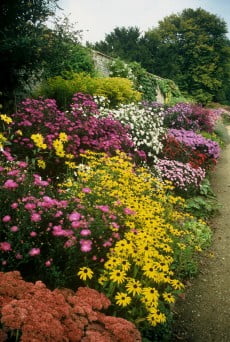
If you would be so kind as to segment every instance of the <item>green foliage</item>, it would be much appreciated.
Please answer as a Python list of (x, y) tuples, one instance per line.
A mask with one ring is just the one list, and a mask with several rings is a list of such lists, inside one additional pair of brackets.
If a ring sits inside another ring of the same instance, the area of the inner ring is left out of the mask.
[(171, 80), (167, 79), (163, 79), (146, 71), (140, 64), (136, 62), (128, 63), (125, 62), (118, 58), (109, 64), (110, 72), (112, 76), (126, 77), (134, 82), (135, 88), (143, 93), (142, 99), (149, 101), (157, 101), (157, 94), (159, 90), (164, 98), (164, 103), (168, 104), (175, 103), (186, 100), (181, 93), (177, 85)]
[(86, 72), (92, 74), (94, 73), (94, 64), (91, 56), (91, 52), (86, 48), (82, 46), (79, 42), (79, 38), (81, 35), (81, 30), (74, 30), (74, 25), (70, 23), (68, 17), (59, 18), (59, 17), (54, 20), (54, 27), (52, 30), (47, 28), (44, 33), (43, 37), (44, 37), (46, 43), (44, 47), (43, 56), (43, 77), (47, 78), (60, 75), (64, 75), (68, 72), (73, 73), (82, 72)]
[[(151, 30), (153, 37), (158, 36), (158, 46), (154, 58), (153, 66), (162, 77), (170, 78), (176, 82), (181, 90), (193, 96), (197, 102), (206, 103), (216, 96), (224, 84), (225, 80), (229, 79), (229, 63), (230, 55), (229, 42), (226, 36), (227, 30), (225, 22), (214, 15), (200, 8), (195, 10), (191, 9), (186, 9), (180, 14), (174, 14), (167, 17), (160, 21), (157, 29)], [(147, 37), (151, 42), (151, 33)]]
[(62, 109), (67, 109), (71, 101), (73, 94), (80, 92), (93, 95), (103, 96), (110, 100), (110, 107), (114, 107), (120, 103), (127, 103), (139, 101), (141, 97), (141, 93), (133, 89), (133, 85), (131, 81), (127, 79), (118, 77), (96, 78), (90, 76), (83, 73), (72, 74), (72, 76), (70, 79), (65, 79), (61, 76), (57, 76), (44, 81), (34, 95), (37, 96), (42, 96), (46, 98), (51, 98), (57, 100), (58, 106)]
[(129, 28), (121, 27), (116, 27), (111, 33), (107, 34), (104, 41), (98, 42), (90, 46), (94, 48), (94, 49), (106, 54), (108, 54), (113, 57), (119, 57), (126, 61), (134, 61), (138, 60), (138, 56), (141, 52), (139, 48), (139, 44), (141, 33), (139, 27), (127, 27)]
[(30, 2), (32, 1), (10, 0), (1, 0), (0, 5), (0, 40), (1, 44), (0, 55), (0, 67), (1, 73), (0, 84), (0, 88), (3, 93), (3, 105), (8, 101), (16, 96), (18, 91), (23, 89), (26, 83), (33, 76), (40, 74), (42, 58), (42, 51), (44, 44), (43, 34), (44, 28), (43, 24), (51, 14), (53, 16), (57, 0), (41, 0)]

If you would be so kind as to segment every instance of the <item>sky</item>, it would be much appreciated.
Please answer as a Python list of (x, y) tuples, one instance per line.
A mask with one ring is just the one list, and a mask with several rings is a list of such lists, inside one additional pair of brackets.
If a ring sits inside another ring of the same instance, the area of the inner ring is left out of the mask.
[(94, 43), (97, 41), (104, 40), (106, 35), (113, 31), (115, 27), (126, 27), (135, 26), (139, 27), (140, 31), (144, 32), (154, 27), (158, 27), (158, 22), (168, 15), (179, 13), (188, 8), (196, 9), (200, 7), (209, 12), (216, 15), (225, 21), (229, 32), (228, 37), (230, 38), (230, 0), (59, 0), (58, 4), (64, 11), (57, 10), (57, 14), (60, 15), (63, 13), (68, 16), (71, 22), (76, 24), (75, 29), (83, 30), (82, 35), (82, 41), (83, 45), (87, 41)]

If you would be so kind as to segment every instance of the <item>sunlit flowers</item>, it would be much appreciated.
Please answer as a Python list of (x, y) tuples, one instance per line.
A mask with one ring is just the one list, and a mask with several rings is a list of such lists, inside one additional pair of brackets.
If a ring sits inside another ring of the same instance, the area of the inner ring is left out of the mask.
[(81, 267), (77, 274), (80, 278), (81, 279), (85, 281), (85, 280), (90, 279), (93, 277), (93, 271), (88, 267)]
[(131, 303), (131, 297), (126, 294), (128, 293), (118, 292), (115, 296), (116, 304), (118, 304), (120, 306), (125, 307)]
[(48, 146), (44, 143), (44, 139), (42, 135), (38, 133), (36, 134), (32, 134), (31, 137), (32, 141), (34, 142), (35, 146), (41, 149), (46, 149), (47, 147)]

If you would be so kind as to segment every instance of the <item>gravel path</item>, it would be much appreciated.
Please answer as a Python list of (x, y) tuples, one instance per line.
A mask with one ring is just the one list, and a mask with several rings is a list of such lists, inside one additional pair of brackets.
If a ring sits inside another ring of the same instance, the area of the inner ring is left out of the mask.
[[(228, 145), (222, 153), (221, 159), (218, 164), (212, 180), (212, 187), (221, 206), (219, 215), (211, 222), (214, 230), (214, 237), (210, 252), (214, 254), (212, 258), (210, 254), (202, 259), (201, 270), (198, 277), (192, 280), (190, 285), (186, 291), (185, 298), (179, 300), (175, 307), (175, 313), (176, 323), (174, 329), (174, 336), (173, 341), (202, 342), (230, 342), (230, 145)], [(230, 136), (230, 126), (226, 127)]]

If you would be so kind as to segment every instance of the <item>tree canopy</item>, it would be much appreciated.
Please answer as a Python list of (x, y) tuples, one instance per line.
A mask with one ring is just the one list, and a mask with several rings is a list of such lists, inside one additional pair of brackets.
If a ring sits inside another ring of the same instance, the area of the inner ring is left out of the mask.
[[(226, 101), (230, 101), (229, 91), (230, 73), (230, 43), (227, 37), (227, 26), (224, 20), (200, 8), (195, 10), (188, 8), (180, 13), (170, 15), (159, 22), (157, 27), (153, 28), (146, 32), (141, 36), (138, 28), (117, 28), (111, 34), (107, 35), (105, 41), (95, 44), (95, 48), (100, 51), (120, 57), (128, 61), (138, 61), (148, 71), (162, 77), (169, 78), (176, 82), (184, 93), (191, 95), (198, 101), (204, 103), (213, 100)], [(129, 33), (136, 31), (134, 43), (128, 45)]]

